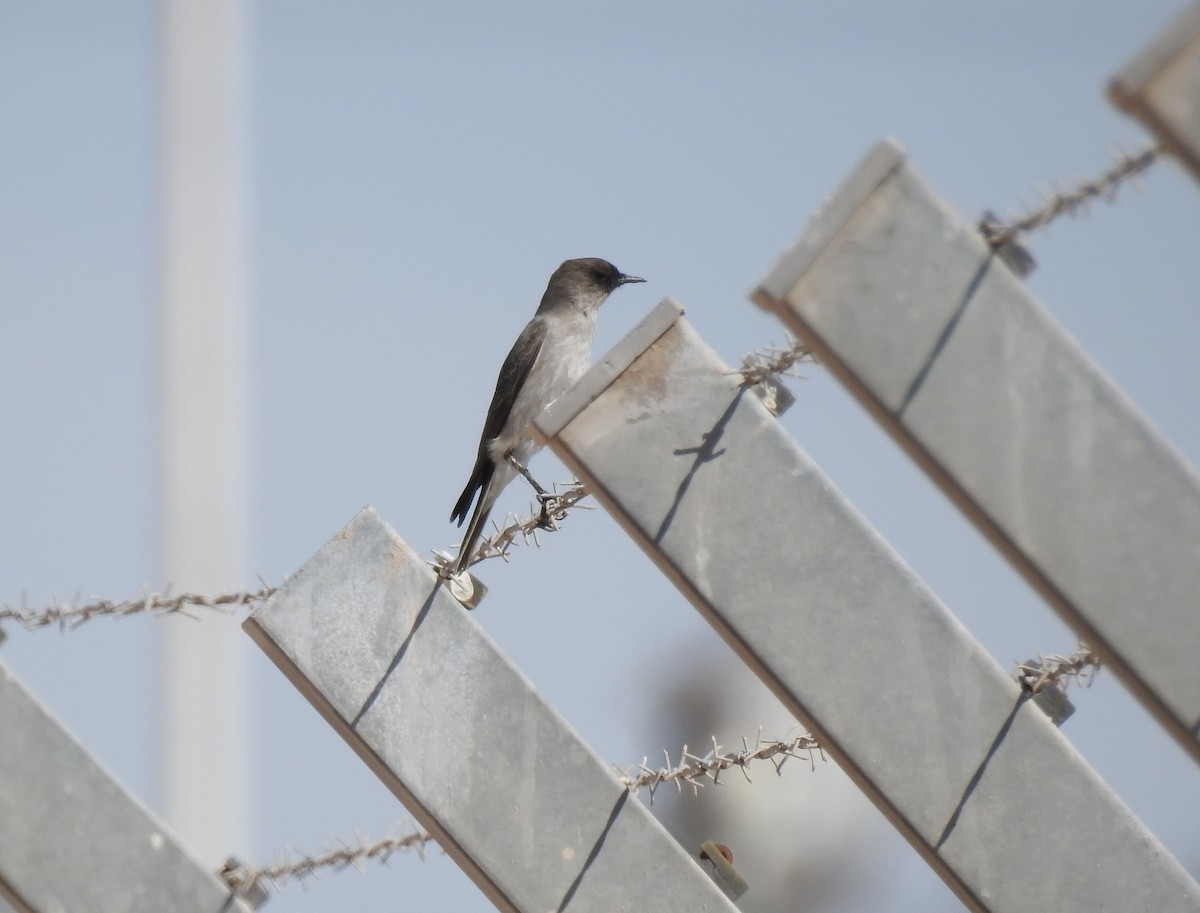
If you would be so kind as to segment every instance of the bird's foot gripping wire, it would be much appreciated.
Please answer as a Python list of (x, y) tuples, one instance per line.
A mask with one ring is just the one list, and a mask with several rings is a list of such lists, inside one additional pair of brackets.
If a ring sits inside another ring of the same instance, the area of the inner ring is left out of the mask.
[(505, 458), (530, 484), (534, 488), (541, 507), (536, 524), (539, 529), (552, 530), (557, 529), (555, 521), (564, 515), (560, 505), (560, 495), (549, 492), (536, 481), (530, 472), (510, 451)]
[(541, 505), (537, 520), (538, 528), (552, 531), (557, 529), (556, 520), (561, 519), (565, 516), (565, 510), (561, 506), (561, 495), (539, 492), (538, 497)]

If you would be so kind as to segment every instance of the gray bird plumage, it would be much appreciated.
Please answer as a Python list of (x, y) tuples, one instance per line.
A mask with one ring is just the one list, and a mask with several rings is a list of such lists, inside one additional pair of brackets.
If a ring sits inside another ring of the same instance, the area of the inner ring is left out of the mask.
[(538, 446), (527, 428), (536, 416), (582, 376), (589, 366), (597, 310), (611, 292), (622, 285), (646, 280), (621, 273), (614, 265), (598, 257), (567, 260), (552, 274), (536, 313), (522, 331), (502, 365), (483, 430), (473, 471), (450, 516), (461, 527), (474, 500), (475, 506), (453, 570), (457, 575), (468, 565), (480, 533), (500, 493), (518, 473), (508, 460), (509, 454), (525, 467)]

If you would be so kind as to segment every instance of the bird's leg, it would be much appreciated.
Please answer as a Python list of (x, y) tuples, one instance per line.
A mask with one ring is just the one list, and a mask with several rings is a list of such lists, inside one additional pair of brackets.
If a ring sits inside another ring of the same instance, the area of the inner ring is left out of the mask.
[(529, 470), (514, 455), (511, 451), (504, 456), (508, 462), (528, 481), (535, 490), (541, 504), (541, 508), (538, 519), (538, 527), (545, 529), (555, 529), (554, 519), (548, 506), (557, 500), (557, 495), (547, 492), (532, 476)]
[(505, 455), (505, 459), (528, 481), (535, 490), (538, 497), (543, 503), (554, 496), (548, 493), (532, 476), (529, 470), (516, 458), (511, 451)]

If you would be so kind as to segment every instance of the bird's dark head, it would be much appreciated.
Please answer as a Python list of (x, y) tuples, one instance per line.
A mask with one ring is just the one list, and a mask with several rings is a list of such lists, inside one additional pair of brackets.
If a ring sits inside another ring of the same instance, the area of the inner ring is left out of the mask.
[(539, 311), (565, 306), (574, 306), (589, 313), (594, 312), (613, 290), (625, 284), (645, 282), (642, 278), (621, 273), (613, 264), (601, 258), (581, 258), (564, 261), (551, 276)]

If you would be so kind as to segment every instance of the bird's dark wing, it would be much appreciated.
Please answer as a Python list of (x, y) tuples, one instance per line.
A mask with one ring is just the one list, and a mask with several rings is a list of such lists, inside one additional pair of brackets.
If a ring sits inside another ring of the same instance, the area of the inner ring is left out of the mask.
[(518, 395), (530, 373), (543, 345), (546, 334), (546, 323), (541, 317), (535, 317), (524, 328), (508, 354), (500, 370), (495, 391), (488, 412), (481, 439), (481, 450), (486, 452), (487, 443), (500, 434), (510, 415)]
[(488, 411), (480, 441), (476, 462), (470, 478), (451, 515), (451, 520), (461, 526), (476, 492), (486, 484), (495, 468), (488, 452), (488, 443), (500, 434), (511, 413), (516, 399), (540, 352), (546, 336), (546, 323), (541, 317), (535, 317), (524, 328), (508, 354), (501, 368), (491, 404)]

